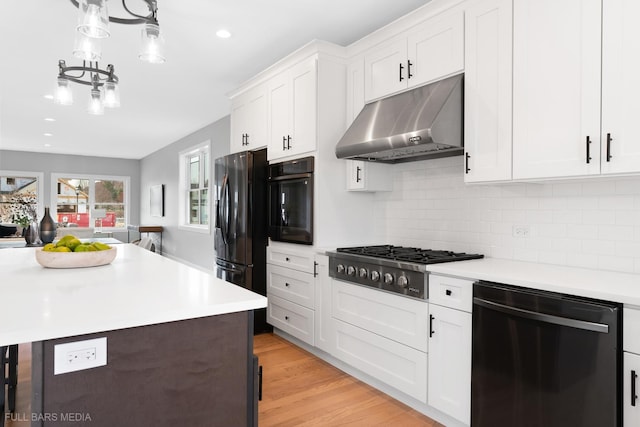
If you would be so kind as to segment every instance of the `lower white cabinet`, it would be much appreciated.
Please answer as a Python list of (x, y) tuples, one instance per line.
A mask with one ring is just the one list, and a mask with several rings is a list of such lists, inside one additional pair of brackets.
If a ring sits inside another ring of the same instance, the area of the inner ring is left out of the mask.
[(314, 303), (315, 295), (313, 274), (282, 267), (275, 265), (267, 264), (267, 291), (269, 296), (277, 296), (311, 309), (314, 309)]
[(333, 354), (337, 358), (365, 373), (411, 396), (421, 402), (426, 403), (427, 389), (427, 349), (428, 303), (361, 286), (332, 280), (332, 301), (331, 311), (333, 319), (335, 340)]
[(315, 259), (316, 264), (315, 291), (315, 316), (314, 329), (315, 335), (314, 339), (316, 347), (330, 354), (334, 353), (335, 345), (335, 332), (333, 327), (334, 323), (331, 317), (331, 303), (332, 279), (328, 273), (329, 263), (328, 256), (316, 254)]
[(640, 355), (624, 352), (623, 398), (623, 411), (624, 427), (629, 427), (640, 426)]
[(269, 294), (268, 299), (267, 320), (269, 324), (288, 333), (293, 336), (310, 345), (314, 346), (314, 311), (282, 298)]
[(428, 397), (428, 404), (433, 407), (468, 425), (470, 424), (471, 368), (471, 337), (472, 315), (466, 312), (437, 305), (430, 303), (431, 328), (429, 342)]
[(346, 363), (371, 376), (413, 397), (421, 402), (426, 403), (427, 383), (427, 354), (371, 332), (344, 322), (335, 320), (335, 332), (336, 346), (334, 356)]

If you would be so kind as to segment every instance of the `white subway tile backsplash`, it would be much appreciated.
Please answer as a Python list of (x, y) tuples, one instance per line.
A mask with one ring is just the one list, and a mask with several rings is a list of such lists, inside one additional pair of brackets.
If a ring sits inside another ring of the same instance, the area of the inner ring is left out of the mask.
[[(382, 242), (397, 244), (480, 253), (493, 257), (640, 273), (640, 177), (580, 179), (559, 182), (486, 184), (463, 184), (462, 157), (449, 158), (393, 165), (394, 191), (375, 193), (376, 206), (375, 221), (382, 231), (376, 230)], [(514, 237), (513, 225), (530, 227), (530, 237)]]

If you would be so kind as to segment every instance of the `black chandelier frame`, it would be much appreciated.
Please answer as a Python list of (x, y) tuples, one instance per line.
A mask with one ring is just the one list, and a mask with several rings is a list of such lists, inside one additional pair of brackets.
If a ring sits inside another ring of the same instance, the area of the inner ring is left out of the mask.
[[(94, 87), (95, 88), (103, 86), (105, 82), (110, 82), (119, 83), (119, 79), (114, 72), (114, 67), (112, 64), (108, 64), (106, 70), (100, 69), (97, 61), (84, 61), (82, 66), (66, 66), (66, 62), (63, 60), (59, 60), (59, 71), (58, 78), (64, 78), (73, 82)], [(78, 75), (69, 74), (74, 72), (79, 72), (81, 73)]]
[[(126, 4), (126, 0), (122, 0), (123, 9), (128, 13), (135, 18), (122, 18), (109, 16), (109, 21), (120, 24), (124, 24), (133, 25), (147, 23), (158, 25), (157, 14), (157, 0), (140, 0), (146, 3), (150, 13), (146, 16), (139, 15), (133, 12), (128, 8)], [(73, 5), (77, 8), (79, 7), (79, 2), (76, 0), (70, 0)]]

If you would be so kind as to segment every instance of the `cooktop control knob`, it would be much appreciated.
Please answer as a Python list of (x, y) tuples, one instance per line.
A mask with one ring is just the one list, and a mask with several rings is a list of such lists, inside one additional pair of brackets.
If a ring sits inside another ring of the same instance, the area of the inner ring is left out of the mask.
[(394, 280), (393, 275), (389, 273), (385, 273), (384, 276), (384, 283), (388, 285), (392, 284)]
[(377, 271), (372, 271), (370, 275), (370, 279), (375, 282), (379, 281), (380, 279), (380, 273)]
[(397, 283), (399, 287), (404, 288), (406, 288), (408, 285), (408, 279), (406, 276), (402, 275), (403, 276), (398, 277)]
[(345, 272), (345, 268), (344, 265), (340, 264), (338, 264), (336, 268), (336, 269), (338, 273), (343, 274)]
[(347, 269), (347, 274), (350, 276), (355, 276), (355, 274), (356, 270), (354, 266), (348, 266)]
[(366, 268), (360, 268), (358, 271), (360, 279), (361, 278), (367, 278), (368, 276), (368, 272)]

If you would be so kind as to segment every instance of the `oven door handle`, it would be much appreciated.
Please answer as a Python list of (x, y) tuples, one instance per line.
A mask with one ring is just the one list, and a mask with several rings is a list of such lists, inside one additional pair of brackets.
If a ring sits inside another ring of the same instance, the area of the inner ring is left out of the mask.
[(561, 317), (514, 307), (513, 307), (475, 297), (473, 299), (474, 304), (493, 310), (527, 319), (585, 330), (602, 333), (609, 333), (609, 325)]
[(301, 174), (281, 175), (283, 176), (268, 177), (269, 181), (279, 181), (288, 180), (299, 179), (310, 178), (314, 175), (311, 173), (299, 173)]

